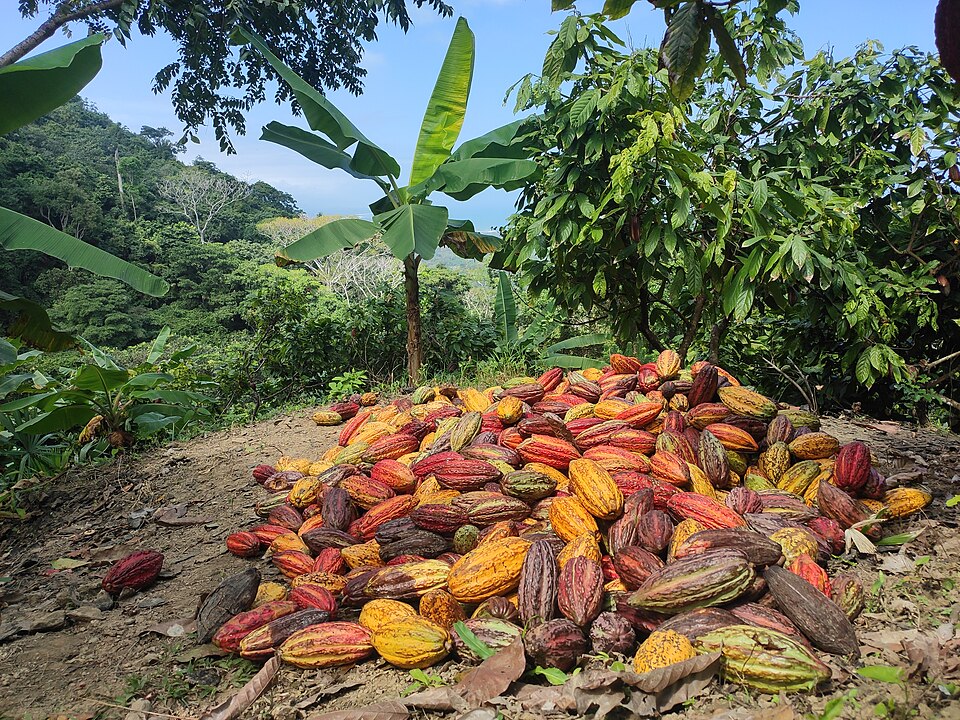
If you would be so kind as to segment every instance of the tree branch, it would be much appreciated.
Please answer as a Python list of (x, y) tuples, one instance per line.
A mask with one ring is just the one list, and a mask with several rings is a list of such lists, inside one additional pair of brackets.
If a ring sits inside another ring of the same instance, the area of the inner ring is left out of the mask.
[(678, 350), (678, 353), (682, 361), (685, 361), (687, 353), (699, 327), (706, 300), (706, 293), (700, 293), (697, 297), (691, 319)]
[(59, 4), (55, 12), (46, 20), (31, 34), (0, 57), (0, 67), (5, 67), (19, 60), (52, 36), (60, 28), (70, 22), (77, 20), (86, 19), (111, 9), (119, 8), (125, 0), (101, 0), (75, 10), (70, 10), (71, 2), (66, 0)]

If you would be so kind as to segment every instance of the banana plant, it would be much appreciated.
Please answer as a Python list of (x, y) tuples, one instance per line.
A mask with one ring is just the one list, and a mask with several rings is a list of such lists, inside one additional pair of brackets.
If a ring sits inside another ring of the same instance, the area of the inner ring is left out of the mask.
[(447, 209), (428, 200), (437, 191), (458, 200), (465, 200), (489, 187), (510, 190), (522, 187), (539, 169), (522, 147), (522, 119), (463, 143), (454, 151), (463, 123), (474, 70), (475, 38), (465, 19), (459, 18), (423, 118), (407, 182), (402, 186), (400, 163), (371, 141), (332, 103), (279, 60), (261, 38), (246, 29), (237, 30), (236, 42), (249, 44), (261, 52), (281, 78), (289, 84), (312, 132), (273, 121), (264, 127), (261, 139), (287, 147), (328, 169), (340, 169), (355, 178), (376, 183), (385, 195), (371, 205), (372, 220), (348, 218), (328, 223), (278, 252), (278, 263), (305, 262), (379, 238), (404, 265), (407, 324), (408, 375), (413, 384), (419, 379), (422, 356), (418, 271), (420, 263), (433, 257), (438, 247), (447, 246), (460, 256), (478, 259), (498, 248), (498, 238), (478, 232), (470, 220), (451, 220)]
[[(94, 34), (83, 39), (4, 67), (0, 71), (0, 135), (6, 134), (35, 120), (71, 99), (98, 73), (102, 65), (101, 46), (107, 37), (102, 34)], [(35, 250), (60, 259), (72, 267), (84, 268), (102, 276), (118, 279), (146, 294), (159, 297), (167, 292), (168, 286), (164, 280), (125, 261), (41, 222), (0, 206), (0, 247), (4, 250)], [(44, 308), (31, 301), (0, 291), (0, 308), (17, 318), (8, 332), (34, 346), (47, 350), (59, 350), (74, 344), (72, 336), (53, 328)]]

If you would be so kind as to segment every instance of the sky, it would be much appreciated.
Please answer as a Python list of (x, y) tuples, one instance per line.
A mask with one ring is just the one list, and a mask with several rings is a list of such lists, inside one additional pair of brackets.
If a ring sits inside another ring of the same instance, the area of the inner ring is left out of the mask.
[[(411, 9), (414, 25), (407, 34), (390, 25), (381, 23), (377, 40), (367, 46), (363, 64), (368, 72), (363, 93), (359, 98), (341, 90), (328, 97), (372, 140), (389, 152), (408, 171), (423, 113), (458, 16), (466, 17), (476, 36), (476, 61), (471, 95), (460, 141), (472, 138), (515, 119), (511, 104), (503, 105), (504, 91), (526, 73), (538, 71), (553, 31), (565, 15), (550, 12), (550, 0), (447, 0), (456, 10), (453, 18), (441, 18), (429, 10)], [(237, 155), (222, 154), (210, 128), (200, 132), (201, 144), (191, 144), (184, 159), (188, 162), (199, 155), (224, 170), (250, 181), (262, 180), (293, 195), (307, 214), (369, 215), (368, 205), (382, 194), (374, 184), (323, 168), (285, 148), (259, 140), (259, 128), (273, 120), (306, 128), (305, 121), (272, 102), (270, 90), (266, 101), (249, 111), (246, 136), (234, 138)], [(787, 21), (801, 37), (807, 56), (828, 47), (845, 56), (867, 39), (879, 39), (888, 50), (910, 44), (935, 53), (933, 32), (934, 0), (801, 0), (801, 12)], [(112, 39), (104, 49), (104, 68), (81, 94), (116, 121), (137, 132), (142, 126), (166, 127), (179, 134), (182, 128), (174, 113), (168, 95), (155, 95), (151, 90), (152, 75), (176, 56), (176, 44), (165, 36), (143, 37), (135, 34), (125, 49)], [(479, 229), (500, 227), (512, 212), (516, 194), (490, 189), (463, 203), (441, 196), (452, 217), (473, 219)], [(628, 17), (611, 25), (634, 48), (659, 45), (664, 29), (662, 12), (640, 0)], [(41, 20), (20, 18), (15, 0), (0, 0), (0, 51), (9, 48), (32, 32)], [(596, 0), (579, 1), (576, 6), (583, 12), (596, 12), (602, 5)], [(69, 40), (55, 35), (36, 51), (48, 50)]]

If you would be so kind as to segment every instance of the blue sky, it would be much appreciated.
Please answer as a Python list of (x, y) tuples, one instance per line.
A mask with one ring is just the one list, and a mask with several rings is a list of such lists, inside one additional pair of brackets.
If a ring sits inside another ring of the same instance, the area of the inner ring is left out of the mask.
[[(397, 28), (381, 24), (378, 41), (368, 45), (364, 64), (368, 71), (363, 95), (357, 98), (345, 92), (331, 93), (330, 98), (370, 137), (398, 159), (402, 167), (408, 169), (422, 115), (454, 26), (455, 18), (442, 19), (427, 10), (413, 10), (414, 25), (406, 36)], [(476, 35), (476, 71), (461, 139), (468, 139), (513, 120), (512, 105), (503, 106), (504, 91), (525, 73), (538, 71), (550, 39), (547, 31), (556, 28), (564, 15), (550, 13), (548, 0), (448, 0), (469, 22)], [(288, 111), (268, 101), (253, 109), (248, 116), (248, 135), (235, 139), (237, 155), (222, 155), (211, 131), (201, 133), (201, 145), (191, 145), (187, 158), (200, 155), (239, 177), (264, 180), (294, 195), (307, 213), (368, 214), (367, 204), (380, 196), (376, 186), (315, 165), (287, 149), (258, 140), (260, 127), (272, 120), (306, 126)], [(789, 21), (802, 38), (808, 56), (829, 45), (846, 55), (865, 39), (878, 39), (889, 49), (909, 44), (934, 52), (933, 23), (935, 0), (801, 0), (801, 12)], [(175, 44), (166, 37), (135, 37), (125, 49), (112, 40), (104, 51), (104, 68), (82, 94), (115, 120), (136, 131), (143, 125), (181, 130), (168, 97), (150, 92), (152, 75), (175, 56)], [(515, 195), (489, 189), (465, 203), (445, 202), (454, 217), (471, 217), (481, 227), (499, 227), (511, 212)], [(628, 17), (614, 24), (615, 30), (634, 47), (657, 46), (664, 30), (662, 13), (641, 0)], [(12, 0), (0, 0), (0, 46), (5, 50), (30, 33), (40, 21), (21, 19)], [(578, 2), (583, 12), (599, 10), (600, 2)], [(65, 41), (61, 35), (46, 42), (40, 49), (49, 49)]]

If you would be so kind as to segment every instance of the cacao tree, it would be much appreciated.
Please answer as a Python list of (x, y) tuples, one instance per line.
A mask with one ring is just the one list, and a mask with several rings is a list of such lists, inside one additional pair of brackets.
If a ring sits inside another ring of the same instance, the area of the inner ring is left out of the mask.
[[(558, 72), (526, 77), (515, 87), (519, 109), (541, 109), (536, 133), (541, 178), (524, 190), (496, 261), (508, 268), (520, 270), (532, 291), (546, 294), (579, 321), (605, 317), (622, 345), (641, 337), (641, 346), (703, 352), (717, 361), (728, 333), (757, 322), (802, 364), (817, 365), (820, 349), (832, 359), (818, 371), (868, 386), (880, 379), (907, 380), (912, 366), (935, 362), (959, 349), (957, 333), (942, 333), (941, 314), (956, 318), (955, 299), (945, 293), (955, 284), (958, 264), (956, 186), (947, 173), (956, 165), (956, 99), (954, 87), (933, 57), (910, 48), (887, 55), (870, 42), (852, 58), (838, 59), (823, 52), (805, 61), (799, 41), (774, 14), (730, 8), (727, 23), (740, 29), (735, 39), (749, 63), (751, 83), (744, 89), (735, 83), (731, 68), (717, 56), (709, 57), (706, 75), (686, 103), (679, 103), (655, 50), (627, 53), (599, 16), (566, 18), (548, 53), (573, 58)], [(761, 57), (758, 47), (777, 47), (777, 56)]]
[[(0, 68), (19, 60), (59, 31), (83, 23), (93, 32), (111, 34), (124, 44), (137, 32), (144, 36), (167, 35), (177, 44), (177, 58), (164, 65), (154, 76), (153, 89), (156, 94), (170, 90), (176, 114), (186, 127), (185, 136), (193, 136), (198, 128), (210, 121), (223, 151), (232, 152), (230, 132), (245, 133), (245, 112), (264, 99), (265, 85), (277, 76), (261, 56), (254, 53), (237, 56), (229, 41), (233, 30), (240, 25), (249, 27), (267, 40), (281, 58), (309, 82), (330, 90), (344, 88), (359, 95), (366, 72), (361, 66), (364, 43), (374, 41), (381, 17), (400, 26), (405, 32), (411, 24), (406, 0), (351, 1), (332, 3), (319, 0), (78, 0), (16, 0), (21, 16), (43, 18), (36, 30), (0, 56)], [(415, 7), (429, 6), (443, 16), (452, 15), (452, 8), (440, 0), (412, 0)], [(288, 87), (280, 85), (278, 100), (291, 97)]]
[[(408, 328), (407, 341), (409, 381), (417, 383), (422, 362), (421, 323), (418, 271), (421, 261), (431, 259), (441, 244), (463, 257), (479, 258), (496, 248), (497, 238), (477, 232), (471, 221), (451, 220), (445, 207), (432, 204), (428, 196), (438, 191), (458, 200), (466, 200), (487, 188), (516, 189), (537, 171), (537, 164), (523, 157), (526, 152), (517, 139), (524, 121), (517, 121), (455, 147), (463, 122), (474, 69), (474, 35), (462, 17), (457, 24), (423, 119), (407, 183), (401, 187), (399, 162), (370, 140), (325, 97), (281, 62), (255, 33), (241, 29), (239, 36), (259, 50), (291, 88), (314, 133), (276, 122), (265, 125), (261, 139), (283, 145), (328, 168), (342, 170), (353, 177), (378, 184), (385, 196), (371, 205), (373, 219), (344, 218), (323, 225), (278, 252), (278, 262), (306, 262), (379, 238), (403, 264)], [(354, 148), (352, 157), (345, 151)]]

